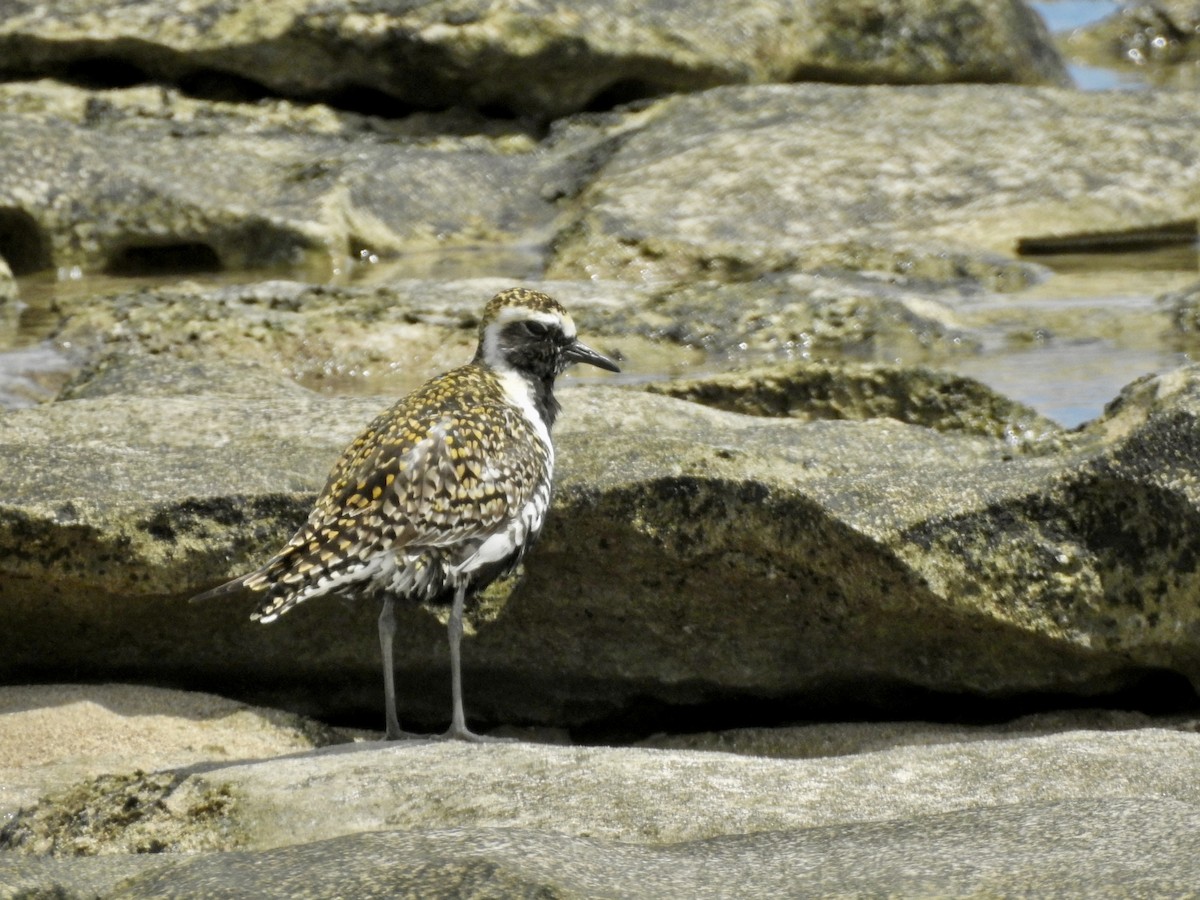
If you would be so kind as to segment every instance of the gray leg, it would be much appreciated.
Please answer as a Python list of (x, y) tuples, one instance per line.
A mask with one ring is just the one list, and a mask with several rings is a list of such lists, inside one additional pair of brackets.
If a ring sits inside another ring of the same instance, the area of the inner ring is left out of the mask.
[(392, 595), (387, 593), (384, 600), (383, 608), (379, 618), (379, 634), (383, 663), (385, 698), (386, 740), (396, 740), (406, 736), (400, 729), (396, 709), (393, 655), (393, 641), (395, 629), (395, 621)]
[(452, 689), (452, 723), (448, 731), (441, 736), (444, 739), (455, 739), (476, 742), (496, 742), (504, 739), (493, 738), (477, 734), (468, 729), (465, 720), (462, 692), (461, 667), (461, 642), (463, 631), (463, 617), (466, 589), (464, 584), (456, 589), (448, 625)]
[(445, 736), (469, 740), (472, 734), (466, 726), (462, 695), (461, 668), (461, 640), (463, 632), (463, 616), (466, 589), (465, 585), (460, 585), (456, 590), (448, 625), (448, 632), (451, 670), (452, 692), (452, 724)]

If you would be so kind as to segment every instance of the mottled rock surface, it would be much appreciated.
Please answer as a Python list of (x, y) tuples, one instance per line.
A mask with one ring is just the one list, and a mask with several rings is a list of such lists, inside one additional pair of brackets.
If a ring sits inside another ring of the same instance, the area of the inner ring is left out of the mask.
[(803, 363), (646, 385), (646, 390), (720, 409), (752, 415), (795, 418), (807, 421), (822, 419), (845, 420), (888, 418), (941, 431), (958, 431), (1000, 438), (1027, 449), (1049, 442), (1062, 429), (1029, 408), (993, 392), (977, 381), (948, 373), (918, 368), (814, 363)]
[(74, 783), (101, 775), (155, 770), (198, 763), (270, 757), (338, 742), (339, 738), (331, 729), (288, 713), (252, 707), (216, 696), (145, 686), (110, 684), (102, 685), (37, 685), (0, 687), (0, 825), (20, 806), (31, 806), (39, 796), (61, 790)]
[(647, 114), (646, 125), (626, 138), (576, 202), (579, 214), (558, 238), (550, 271), (555, 277), (752, 279), (771, 272), (797, 270), (866, 270), (934, 280), (967, 279), (1005, 289), (1029, 284), (1033, 274), (1013, 257), (1025, 243), (1192, 220), (1200, 206), (1200, 102), (1193, 93), (1132, 95), (955, 86), (896, 90), (815, 85), (775, 86), (716, 90), (662, 102)]
[(362, 268), (364, 261), (402, 259), (410, 274), (448, 274), (469, 261), (523, 276), (747, 281), (769, 273), (842, 270), (929, 282), (967, 281), (1007, 289), (1029, 285), (1043, 269), (1015, 256), (1020, 249), (1078, 236), (1187, 226), (1196, 219), (1199, 103), (1189, 93), (1099, 97), (1051, 89), (955, 85), (905, 89), (793, 84), (721, 88), (599, 116), (580, 116), (561, 122), (547, 134), (493, 126), (480, 134), (438, 132), (433, 121), (396, 127), (377, 119), (275, 102), (255, 107), (195, 100), (144, 88), (96, 93), (66, 88), (4, 88), (0, 112), (0, 252), (18, 274), (51, 268), (129, 274), (299, 267), (319, 278)]
[[(97, 365), (113, 370), (106, 377), (132, 388), (147, 374), (137, 362), (130, 373), (119, 374), (123, 357), (162, 357), (158, 366), (180, 378), (175, 394), (189, 393), (184, 370), (169, 361), (218, 363), (234, 369), (246, 362), (269, 368), (315, 389), (399, 395), (471, 357), (481, 299), (511, 285), (507, 278), (459, 280), (405, 279), (374, 287), (333, 287), (290, 281), (270, 281), (224, 287), (187, 284), (122, 292), (104, 297), (65, 297), (55, 302), (52, 336), (85, 371), (79, 377), (94, 381)], [(543, 282), (543, 286), (572, 310), (576, 323), (598, 347), (621, 358), (626, 376), (654, 377), (748, 360), (785, 360), (806, 355), (867, 359), (968, 353), (975, 339), (960, 324), (956, 307), (962, 296), (952, 290), (924, 293), (866, 280), (834, 280), (798, 274), (771, 284), (634, 284), (618, 282)], [(238, 377), (216, 371), (215, 382), (245, 393)], [(172, 390), (165, 371), (151, 379)], [(587, 373), (569, 372), (568, 380)]]
[[(495, 621), (482, 626), (466, 650), (467, 695), (478, 721), (580, 726), (618, 716), (641, 729), (659, 706), (773, 701), (776, 712), (863, 702), (887, 706), (914, 690), (1002, 695), (1031, 691), (1097, 692), (1132, 686), (1158, 670), (1197, 684), (1197, 538), (1197, 371), (1186, 369), (1132, 386), (1106, 417), (1044, 455), (1020, 454), (1004, 439), (940, 432), (887, 419), (806, 422), (740, 415), (637, 392), (589, 389), (563, 391), (558, 499), (526, 578)], [(264, 560), (302, 519), (333, 458), (382, 403), (287, 392), (275, 396), (99, 397), (9, 413), (0, 423), (0, 445), (14, 465), (5, 475), (0, 525), (4, 577), (0, 587), (11, 628), (0, 642), (4, 678), (45, 678), (65, 668), (97, 678), (162, 678), (329, 716), (376, 710), (379, 693), (374, 605), (316, 601), (268, 628), (248, 623), (249, 597), (189, 607), (186, 596)], [(432, 727), (443, 720), (446, 666), (442, 625), (415, 610), (404, 612), (397, 639), (403, 713)]]
[[(1153, 723), (1136, 715), (1084, 711), (979, 728), (918, 723), (783, 728), (770, 733), (771, 758), (712, 750), (760, 752), (766, 745), (747, 734), (692, 735), (688, 749), (573, 747), (517, 744), (482, 747), (422, 742), (355, 744), (258, 761), (220, 762), (150, 774), (128, 774), (87, 780), (50, 796), (13, 819), (1, 836), (0, 897), (57, 887), (61, 896), (121, 897), (184, 896), (235, 890), (262, 896), (461, 896), (465, 890), (508, 896), (771, 897), (798, 891), (822, 895), (882, 892), (901, 897), (975, 893), (1105, 896), (1184, 893), (1197, 875), (1200, 746), (1192, 719)], [(174, 847), (129, 855), (151, 821)]]
[(341, 5), (305, 0), (272, 3), (269, 11), (249, 2), (198, 2), (180, 6), (149, 0), (98, 3), (76, 0), (49, 5), (12, 1), (0, 29), (0, 58), (6, 74), (53, 73), (89, 81), (161, 81), (197, 92), (250, 97), (267, 93), (392, 111), (469, 106), (495, 113), (555, 116), (671, 92), (699, 90), (720, 84), (804, 79), (906, 83), (957, 81), (1065, 83), (1065, 69), (1038, 18), (1017, 0), (982, 0), (833, 3), (829, 0), (799, 6), (777, 0), (730, 5), (716, 0), (677, 2), (533, 1), (517, 5), (485, 0), (402, 4), (374, 2)]
[(323, 279), (357, 259), (440, 248), (537, 242), (553, 220), (554, 210), (542, 189), (564, 177), (554, 171), (564, 160), (553, 154), (534, 154), (529, 139), (479, 136), (410, 139), (375, 133), (370, 123), (283, 104), (266, 108), (183, 101), (175, 93), (140, 90), (133, 96), (70, 96), (71, 89), (46, 90), (24, 105), (14, 101), (0, 115), (0, 251), (19, 274), (52, 267), (124, 274), (300, 267)]

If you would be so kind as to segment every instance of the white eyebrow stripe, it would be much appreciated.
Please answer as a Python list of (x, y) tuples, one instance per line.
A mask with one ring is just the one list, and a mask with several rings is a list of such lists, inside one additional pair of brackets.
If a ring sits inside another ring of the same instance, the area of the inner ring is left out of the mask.
[(505, 324), (518, 320), (530, 320), (553, 326), (561, 326), (565, 325), (563, 317), (553, 313), (535, 310), (525, 307), (506, 307), (500, 311), (491, 327)]

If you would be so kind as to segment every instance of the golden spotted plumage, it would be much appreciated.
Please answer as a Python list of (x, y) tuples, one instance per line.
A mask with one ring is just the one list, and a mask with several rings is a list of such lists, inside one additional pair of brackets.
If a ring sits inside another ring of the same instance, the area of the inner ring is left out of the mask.
[[(305, 525), (267, 566), (245, 578), (244, 587), (269, 594), (254, 618), (275, 617), (312, 595), (323, 580), (354, 569), (375, 555), (399, 548), (430, 562), (456, 561), (445, 550), (456, 545), (468, 548), (527, 505), (541, 485), (548, 491), (551, 464), (550, 449), (537, 440), (530, 424), (507, 400), (498, 381), (484, 366), (472, 363), (438, 377), (376, 418), (339, 458)], [(425, 590), (415, 599), (435, 603), (444, 592)]]

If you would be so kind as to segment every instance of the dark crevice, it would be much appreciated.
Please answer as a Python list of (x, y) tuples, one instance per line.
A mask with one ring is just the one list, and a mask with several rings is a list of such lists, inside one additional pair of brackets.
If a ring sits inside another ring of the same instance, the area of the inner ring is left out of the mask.
[(147, 83), (154, 80), (145, 70), (129, 60), (113, 56), (80, 57), (67, 63), (55, 73), (59, 79), (75, 86), (97, 90), (125, 88)]
[(482, 104), (478, 108), (478, 112), (486, 118), (508, 121), (514, 121), (523, 117), (512, 106), (505, 102), (496, 100)]
[(8, 264), (14, 275), (24, 275), (48, 269), (52, 264), (48, 241), (35, 220), (23, 210), (12, 208), (0, 208), (0, 255)]
[(782, 698), (729, 697), (702, 704), (679, 705), (651, 699), (631, 702), (620, 711), (569, 730), (574, 741), (585, 744), (622, 744), (641, 740), (656, 734), (704, 733), (741, 728), (765, 728), (818, 723), (921, 721), (967, 727), (997, 725), (1030, 715), (1060, 711), (1097, 709), (1136, 712), (1158, 717), (1200, 711), (1200, 699), (1188, 680), (1178, 673), (1162, 670), (1148, 670), (1131, 675), (1127, 687), (1100, 694), (1025, 693), (1003, 696), (945, 693), (912, 686), (848, 685), (818, 699), (813, 696)]
[[(624, 745), (660, 734), (697, 734), (745, 728), (775, 728), (811, 724), (850, 723), (926, 722), (966, 728), (993, 726), (1031, 715), (1086, 710), (1137, 712), (1152, 717), (1200, 713), (1200, 700), (1186, 678), (1175, 672), (1154, 669), (1129, 673), (1123, 688), (1096, 693), (1033, 692), (1005, 695), (941, 692), (906, 684), (864, 680), (844, 683), (801, 695), (765, 697), (730, 691), (714, 691), (710, 701), (684, 704), (650, 696), (628, 699), (617, 708), (566, 711), (565, 718), (575, 720), (566, 729), (574, 743)], [(325, 698), (310, 690), (297, 702), (295, 685), (274, 692), (262, 684), (188, 683), (188, 689), (208, 690), (267, 706), (278, 706), (337, 726), (379, 730), (382, 718), (370, 684), (366, 695), (357, 689), (341, 696), (334, 687)], [(483, 732), (502, 726), (552, 726), (550, 722), (496, 720), (486, 715), (484, 700), (473, 704), (468, 686), (466, 702), (472, 725)], [(407, 727), (432, 734), (446, 728), (447, 718), (427, 709), (405, 709), (401, 715)], [(448, 693), (444, 684), (434, 679), (422, 684), (430, 696)], [(538, 691), (532, 682), (520, 686), (521, 691)], [(405, 677), (410, 686), (422, 678), (410, 674)], [(359, 703), (366, 696), (372, 700), (364, 706)]]
[(389, 119), (400, 119), (419, 112), (440, 111), (434, 108), (426, 109), (404, 101), (377, 88), (361, 85), (347, 85), (335, 91), (312, 99), (323, 103), (338, 110)]
[[(522, 122), (531, 127), (545, 124), (545, 118), (520, 112), (515, 105), (500, 99), (474, 106), (452, 102), (443, 95), (431, 95), (428, 102), (403, 98), (370, 85), (349, 83), (332, 90), (310, 92), (281, 90), (241, 74), (210, 67), (190, 66), (184, 58), (147, 59), (145, 66), (134, 61), (145, 53), (135, 48), (128, 57), (84, 52), (72, 59), (52, 59), (33, 64), (27, 61), (13, 62), (0, 58), (0, 83), (50, 78), (82, 88), (97, 91), (127, 88), (142, 85), (157, 85), (178, 90), (181, 94), (201, 100), (235, 103), (253, 103), (270, 99), (279, 99), (301, 104), (323, 104), (340, 111), (389, 120), (401, 120), (416, 114), (452, 112), (461, 109), (472, 110), (484, 119)], [(662, 94), (637, 81), (611, 86), (605, 93), (613, 102), (601, 97), (599, 102), (606, 111), (615, 103)]]
[(606, 112), (620, 106), (661, 96), (669, 91), (641, 79), (621, 79), (611, 84), (595, 94), (584, 107), (584, 111), (593, 113)]
[(1166, 248), (1195, 245), (1198, 237), (1198, 224), (1195, 218), (1118, 230), (1099, 232), (1079, 232), (1062, 235), (1051, 235), (1022, 238), (1017, 241), (1017, 252), (1021, 255), (1040, 255), (1093, 253), (1097, 254), (1143, 252)]
[(242, 76), (214, 69), (193, 69), (176, 79), (175, 85), (182, 93), (203, 100), (234, 103), (253, 103), (273, 96), (273, 91), (264, 84)]
[(217, 272), (222, 269), (219, 256), (210, 245), (200, 242), (179, 242), (153, 245), (135, 245), (124, 248), (111, 257), (105, 269), (107, 274), (123, 276), (136, 276)]

